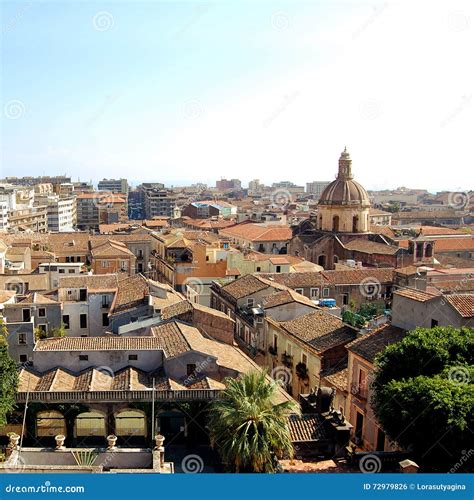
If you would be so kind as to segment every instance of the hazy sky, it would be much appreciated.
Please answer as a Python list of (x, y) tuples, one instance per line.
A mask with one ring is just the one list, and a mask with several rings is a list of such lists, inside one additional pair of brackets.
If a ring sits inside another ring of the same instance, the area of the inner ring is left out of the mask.
[(30, 1), (1, 3), (2, 51), (1, 91), (2, 139), (0, 175), (68, 174), (82, 180), (124, 176), (133, 181), (154, 180), (172, 184), (203, 182), (211, 184), (222, 177), (269, 182), (288, 180), (301, 184), (312, 180), (333, 180), (339, 155), (346, 144), (351, 154), (356, 178), (369, 189), (402, 186), (463, 190), (474, 188), (473, 138), (474, 76), (474, 2), (437, 1), (286, 1), (146, 2)]

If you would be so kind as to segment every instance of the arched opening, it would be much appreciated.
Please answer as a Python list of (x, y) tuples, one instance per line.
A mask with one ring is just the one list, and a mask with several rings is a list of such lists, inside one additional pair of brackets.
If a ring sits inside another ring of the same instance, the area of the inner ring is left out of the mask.
[(432, 257), (433, 255), (433, 245), (430, 243), (428, 243), (425, 248), (425, 256), (428, 257)]
[(78, 438), (89, 437), (102, 437), (106, 436), (106, 429), (105, 416), (101, 412), (95, 411), (90, 411), (79, 414), (76, 418), (75, 434)]
[(333, 260), (334, 263), (338, 263), (339, 259), (337, 255), (334, 255)]
[(324, 255), (320, 255), (318, 258), (318, 265), (324, 268), (326, 268), (326, 256)]
[(416, 257), (418, 258), (422, 258), (423, 256), (423, 246), (424, 246), (422, 242), (420, 242), (416, 244)]
[(333, 223), (332, 228), (333, 232), (338, 232), (339, 230), (339, 215), (338, 217), (337, 215), (333, 217)]
[(53, 437), (60, 434), (66, 435), (66, 426), (64, 416), (58, 411), (52, 410), (50, 411), (42, 411), (37, 413), (36, 420), (36, 434), (38, 438), (45, 437)]
[(134, 409), (123, 409), (115, 414), (115, 434), (118, 436), (124, 436), (129, 437), (133, 436), (142, 437), (146, 437), (146, 421), (144, 412)]
[(358, 224), (359, 220), (358, 216), (353, 216), (352, 223), (352, 232), (357, 232), (358, 230)]
[(321, 214), (319, 217), (319, 227), (317, 228), (322, 229), (323, 223), (323, 218)]

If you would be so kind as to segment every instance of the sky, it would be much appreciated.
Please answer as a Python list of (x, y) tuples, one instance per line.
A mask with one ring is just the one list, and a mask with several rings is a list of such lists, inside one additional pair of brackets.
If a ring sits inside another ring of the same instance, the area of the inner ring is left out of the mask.
[(474, 63), (474, 1), (321, 1), (221, 0), (213, 2), (183, 1), (116, 2), (50, 1), (1, 2), (1, 131), (0, 176), (67, 174), (79, 180), (125, 177), (135, 184), (150, 180), (174, 186), (202, 182), (212, 185), (220, 178), (258, 179), (266, 184), (287, 180), (300, 184), (335, 179), (338, 158), (345, 145), (352, 156), (354, 177), (368, 189), (407, 187), (463, 191), (474, 188), (474, 163), (470, 152), (474, 136)]

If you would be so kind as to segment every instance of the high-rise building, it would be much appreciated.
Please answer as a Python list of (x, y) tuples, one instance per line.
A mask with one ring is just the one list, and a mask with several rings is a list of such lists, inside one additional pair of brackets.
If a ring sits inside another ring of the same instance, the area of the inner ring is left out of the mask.
[(171, 191), (165, 188), (163, 184), (159, 183), (143, 183), (139, 188), (141, 193), (143, 208), (143, 214), (146, 219), (150, 219), (157, 216), (165, 216), (172, 217), (175, 205), (176, 205), (176, 195)]
[(127, 179), (102, 179), (98, 184), (98, 191), (108, 191), (114, 193), (119, 193), (128, 195), (129, 188)]
[(330, 183), (330, 181), (313, 181), (315, 182), (307, 183), (306, 186), (306, 192), (310, 194), (313, 194), (315, 199), (319, 199), (319, 198), (324, 190)]
[(229, 180), (225, 179), (220, 179), (222, 180), (216, 181), (216, 188), (219, 190), (241, 190), (241, 181), (237, 179), (233, 179)]

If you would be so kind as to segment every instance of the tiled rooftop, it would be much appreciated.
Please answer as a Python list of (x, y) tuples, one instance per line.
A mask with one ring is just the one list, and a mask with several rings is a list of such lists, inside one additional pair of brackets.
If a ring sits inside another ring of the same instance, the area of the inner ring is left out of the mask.
[(316, 311), (300, 316), (290, 321), (278, 322), (270, 319), (269, 321), (281, 327), (286, 331), (315, 349), (318, 352), (322, 352), (339, 345), (348, 343), (356, 337), (356, 330), (342, 322), (342, 320), (333, 315), (321, 310)]
[(358, 338), (346, 346), (348, 350), (362, 357), (371, 363), (373, 363), (376, 355), (384, 350), (389, 345), (402, 340), (406, 333), (406, 331), (400, 328), (390, 325), (383, 325), (375, 330)]
[(455, 294), (451, 295), (446, 295), (445, 298), (456, 310), (463, 318), (470, 318), (474, 317), (474, 294)]

